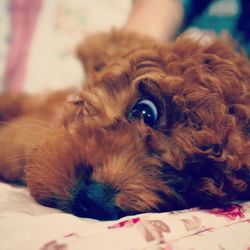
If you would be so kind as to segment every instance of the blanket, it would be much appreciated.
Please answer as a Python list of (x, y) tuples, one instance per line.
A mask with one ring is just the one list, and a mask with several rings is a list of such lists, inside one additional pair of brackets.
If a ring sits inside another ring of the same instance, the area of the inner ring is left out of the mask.
[(26, 187), (18, 187), (3, 183), (0, 183), (0, 249), (7, 250), (21, 249), (30, 250), (76, 250), (80, 249), (93, 250), (187, 250), (220, 250), (224, 249), (229, 250), (250, 250), (250, 202), (240, 203), (234, 204), (226, 210), (220, 209), (201, 210), (196, 208), (186, 210), (161, 213), (146, 213), (122, 218), (116, 221), (100, 221), (84, 218), (79, 218), (70, 214), (64, 213), (58, 210), (42, 206), (36, 203), (30, 195)]

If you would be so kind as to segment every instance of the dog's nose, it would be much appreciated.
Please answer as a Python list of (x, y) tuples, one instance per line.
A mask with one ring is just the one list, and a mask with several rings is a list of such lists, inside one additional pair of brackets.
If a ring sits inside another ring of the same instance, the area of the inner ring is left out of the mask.
[(86, 184), (82, 184), (77, 193), (72, 205), (72, 212), (76, 215), (81, 217), (85, 217), (103, 220), (107, 220), (118, 219), (121, 215), (122, 211), (115, 205), (114, 201), (115, 193), (113, 188), (106, 184), (100, 183), (94, 181), (90, 181), (86, 186)]

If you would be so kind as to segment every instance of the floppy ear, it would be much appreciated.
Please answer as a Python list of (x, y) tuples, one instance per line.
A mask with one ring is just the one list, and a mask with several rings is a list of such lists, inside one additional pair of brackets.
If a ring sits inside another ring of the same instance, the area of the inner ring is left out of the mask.
[(196, 35), (190, 32), (186, 32), (177, 38), (175, 44), (175, 52), (178, 56), (185, 57), (196, 55), (202, 55), (203, 60), (199, 61), (212, 73), (219, 73), (220, 77), (223, 73), (225, 78), (227, 74), (227, 80), (230, 81), (230, 71), (235, 73), (234, 77), (235, 77), (242, 82), (249, 91), (250, 85), (250, 62), (246, 52), (244, 50), (235, 40), (227, 34), (223, 34), (218, 37), (214, 33), (208, 32), (202, 32)]
[(134, 33), (128, 33), (118, 30), (114, 29), (107, 33), (100, 33), (89, 36), (83, 43), (79, 45), (77, 51), (77, 55), (81, 62), (87, 74), (87, 76), (91, 76), (100, 71), (112, 60), (116, 58), (121, 57), (127, 53), (131, 51), (135, 50), (139, 48), (144, 48), (152, 46), (154, 43), (150, 38), (146, 37), (140, 36)]
[(107, 34), (103, 33), (102, 34), (98, 34), (92, 35), (86, 38), (86, 40), (78, 46), (77, 51), (77, 55), (82, 64), (83, 67), (87, 75), (88, 76), (92, 75), (96, 72), (100, 71), (107, 63), (108, 59), (108, 55), (106, 49), (105, 51), (104, 46), (107, 46), (108, 39)]

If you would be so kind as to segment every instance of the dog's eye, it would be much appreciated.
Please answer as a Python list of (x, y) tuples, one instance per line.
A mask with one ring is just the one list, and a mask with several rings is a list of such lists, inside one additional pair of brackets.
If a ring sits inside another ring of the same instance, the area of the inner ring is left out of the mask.
[(139, 101), (133, 106), (133, 107), (129, 115), (129, 119), (132, 120), (136, 120), (143, 119), (144, 123), (149, 126), (153, 127), (157, 121), (158, 119), (159, 113), (157, 107), (157, 105), (152, 101), (148, 99), (143, 99)]

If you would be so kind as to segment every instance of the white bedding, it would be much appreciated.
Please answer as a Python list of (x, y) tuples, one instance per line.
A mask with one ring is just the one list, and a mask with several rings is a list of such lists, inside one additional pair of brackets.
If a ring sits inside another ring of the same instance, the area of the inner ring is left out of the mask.
[(34, 201), (25, 187), (16, 187), (4, 183), (0, 183), (0, 250), (18, 249), (63, 250), (81, 249), (94, 250), (144, 250), (148, 249), (161, 250), (206, 250), (220, 250), (224, 249), (229, 250), (250, 250), (250, 201), (239, 205), (235, 205), (227, 211), (216, 209), (207, 211), (203, 211), (196, 209), (186, 210), (177, 212), (141, 214), (130, 217), (122, 218), (116, 221), (109, 221), (105, 222), (81, 218), (53, 209), (41, 206)]

